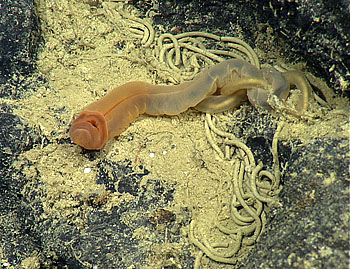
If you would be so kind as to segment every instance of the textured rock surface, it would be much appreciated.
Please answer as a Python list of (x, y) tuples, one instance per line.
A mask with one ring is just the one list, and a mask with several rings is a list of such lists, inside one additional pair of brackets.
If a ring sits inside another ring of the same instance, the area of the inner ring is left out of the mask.
[[(15, 98), (24, 93), (14, 89), (18, 86), (24, 87), (26, 85), (23, 81), (25, 76), (31, 72), (35, 66), (36, 53), (39, 36), (37, 21), (34, 10), (33, 1), (12, 1), (2, 0), (0, 3), (1, 4), (0, 15), (0, 58), (0, 97), (8, 97)], [(3, 85), (7, 83), (6, 87)]]
[(330, 268), (346, 268), (349, 261), (348, 251), (350, 239), (349, 234), (350, 229), (349, 214), (349, 160), (348, 151), (349, 145), (348, 141), (342, 140), (316, 139), (304, 147), (298, 147), (289, 160), (289, 164), (294, 170), (288, 170), (284, 177), (284, 188), (280, 196), (283, 207), (274, 210), (270, 216), (271, 219), (263, 236), (245, 261), (241, 263), (242, 268), (317, 268), (321, 267)]

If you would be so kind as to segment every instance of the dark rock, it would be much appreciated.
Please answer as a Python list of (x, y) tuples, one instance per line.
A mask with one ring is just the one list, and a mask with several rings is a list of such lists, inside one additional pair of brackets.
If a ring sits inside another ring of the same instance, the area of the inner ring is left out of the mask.
[(0, 0), (0, 97), (8, 97), (15, 98), (24, 93), (23, 92), (16, 90), (17, 85), (20, 85), (26, 75), (30, 74), (35, 67), (35, 63), (39, 37), (37, 17), (34, 10), (33, 1)]
[(323, 139), (315, 139), (305, 146), (296, 146), (297, 149), (287, 164), (291, 167), (283, 177), (283, 189), (280, 196), (283, 206), (269, 213), (269, 221), (265, 232), (249, 255), (247, 259), (240, 263), (242, 268), (347, 268), (349, 264), (349, 258), (348, 250), (350, 246), (349, 197), (350, 184), (349, 165), (350, 161), (348, 154), (349, 143), (345, 140)]

